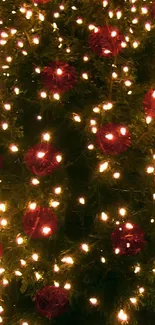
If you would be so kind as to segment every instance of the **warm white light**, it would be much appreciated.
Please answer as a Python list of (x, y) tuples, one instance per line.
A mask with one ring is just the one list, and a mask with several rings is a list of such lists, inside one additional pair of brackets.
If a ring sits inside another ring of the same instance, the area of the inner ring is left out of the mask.
[(3, 130), (7, 130), (8, 128), (8, 123), (2, 123), (2, 126)]
[(118, 248), (115, 249), (115, 253), (117, 256), (120, 252), (120, 249)]
[(135, 275), (136, 274), (139, 273), (141, 269), (140, 266), (136, 266), (134, 270)]
[(6, 219), (2, 219), (0, 222), (1, 226), (5, 227), (6, 225), (7, 227), (7, 223), (8, 223)]
[(119, 213), (121, 216), (125, 216), (126, 214), (126, 209), (125, 208), (121, 208), (119, 209)]
[(136, 304), (137, 303), (137, 299), (133, 297), (134, 298), (130, 298), (130, 300), (132, 304)]
[(11, 105), (7, 103), (5, 104), (4, 105), (5, 110), (10, 110), (11, 109)]
[(141, 10), (142, 14), (147, 14), (148, 12), (148, 8), (146, 7), (142, 7)]
[(139, 293), (141, 294), (145, 292), (145, 290), (142, 286), (140, 289), (139, 287)]
[(18, 237), (16, 240), (17, 244), (19, 245), (23, 244), (24, 241), (22, 237)]
[(22, 322), (22, 324), (20, 325), (30, 325), (26, 322)]
[(41, 71), (41, 70), (38, 66), (36, 69), (35, 67), (35, 72), (39, 74)]
[(122, 127), (121, 126), (120, 132), (122, 135), (126, 135), (126, 128)]
[(120, 177), (120, 173), (119, 172), (115, 172), (113, 175), (113, 176), (115, 179), (119, 179)]
[(71, 288), (71, 284), (67, 283), (66, 283), (64, 287), (66, 290), (72, 289)]
[(88, 149), (91, 150), (95, 149), (94, 148), (94, 146), (95, 145), (92, 144), (88, 145)]
[(108, 220), (108, 215), (106, 213), (102, 212), (101, 215), (101, 220), (106, 221)]
[(22, 266), (25, 266), (26, 265), (26, 261), (22, 259), (21, 258), (20, 262)]
[(2, 306), (0, 306), (0, 312), (1, 314), (4, 310)]
[(6, 210), (6, 204), (2, 203), (0, 203), (0, 211), (5, 212)]
[(105, 136), (108, 140), (112, 140), (113, 138), (113, 134), (106, 134)]
[(90, 298), (89, 300), (92, 305), (97, 305), (98, 301), (96, 298)]
[(55, 287), (59, 287), (59, 283), (55, 281), (54, 282)]
[(85, 199), (86, 198), (82, 197), (78, 199), (80, 204), (84, 205), (85, 203)]
[(56, 94), (53, 94), (53, 98), (57, 100), (61, 99), (60, 98), (60, 95), (58, 93), (54, 93)]
[(103, 0), (103, 7), (105, 8), (108, 4), (108, 0)]
[(154, 172), (154, 167), (153, 166), (149, 166), (148, 168), (147, 166), (147, 173), (149, 174)]
[(37, 157), (41, 159), (42, 158), (45, 156), (45, 152), (38, 152), (37, 155)]
[(61, 15), (57, 12), (56, 13), (55, 12), (53, 16), (56, 18), (57, 18)]
[(79, 24), (82, 24), (83, 22), (84, 21), (80, 18), (75, 21)]
[(130, 87), (132, 84), (130, 80), (126, 80), (125, 82), (125, 86)]
[(103, 172), (107, 169), (109, 165), (108, 162), (103, 162), (105, 163), (101, 163), (99, 167), (99, 171), (102, 173)]
[(151, 29), (151, 25), (148, 21), (145, 25), (145, 29), (148, 31), (152, 30)]
[(87, 80), (88, 78), (88, 74), (87, 73), (83, 73), (82, 75), (83, 79)]
[(103, 257), (101, 257), (101, 262), (104, 263), (106, 262), (106, 259)]
[(139, 46), (139, 42), (138, 41), (134, 41), (132, 45), (133, 45), (134, 48), (137, 48)]
[(60, 162), (62, 161), (62, 156), (61, 155), (57, 155), (56, 158), (57, 162), (61, 163)]
[(81, 117), (78, 115), (74, 115), (73, 119), (77, 122), (81, 122)]
[(103, 106), (103, 108), (105, 111), (108, 110), (112, 109), (113, 105), (111, 102), (107, 102), (109, 103), (105, 103)]
[(29, 207), (31, 210), (35, 210), (37, 205), (35, 202), (33, 202), (29, 204)]
[(35, 276), (38, 282), (42, 277), (40, 273), (39, 275), (39, 272), (35, 272)]
[(61, 194), (62, 190), (61, 187), (58, 187), (54, 189), (55, 194)]
[(89, 246), (86, 244), (82, 244), (81, 246), (82, 250), (84, 250), (86, 252), (90, 251), (89, 250)]
[(64, 257), (64, 258), (60, 260), (63, 262), (68, 264), (72, 264), (70, 265), (74, 264), (73, 258), (69, 256), (66, 256), (68, 257)]
[(48, 142), (50, 139), (51, 138), (49, 133), (44, 133), (43, 136), (43, 140)]
[(34, 261), (38, 261), (39, 258), (38, 254), (34, 253), (32, 256), (32, 258)]
[(40, 183), (38, 179), (34, 178), (31, 180), (31, 181), (33, 185), (38, 185)]
[(89, 59), (89, 57), (88, 56), (84, 56), (83, 59), (86, 63)]
[(57, 272), (60, 270), (60, 269), (56, 263), (54, 266), (54, 271)]
[(22, 276), (22, 273), (21, 272), (17, 270), (17, 271), (14, 272), (16, 276)]
[(121, 11), (117, 11), (116, 15), (118, 20), (119, 19), (122, 17), (122, 12)]
[(60, 202), (51, 200), (50, 202), (50, 206), (54, 207), (52, 208), (57, 208), (60, 204)]
[(44, 91), (43, 90), (40, 94), (41, 98), (46, 98), (47, 97), (47, 93)]
[(5, 270), (4, 268), (0, 268), (0, 274), (2, 274), (6, 271)]
[(51, 232), (51, 228), (46, 226), (44, 227), (43, 227), (42, 231), (44, 235), (47, 235)]
[(4, 286), (8, 285), (9, 281), (8, 280), (4, 278), (2, 281), (2, 282)]
[(11, 151), (14, 152), (18, 152), (18, 147), (15, 145), (11, 145), (10, 148)]
[(126, 313), (122, 310), (120, 310), (120, 312), (118, 314), (118, 319), (124, 322), (126, 322), (128, 319), (128, 317)]
[(126, 65), (124, 68), (123, 66), (123, 71), (127, 73), (129, 70), (129, 69)]
[(58, 76), (59, 75), (62, 75), (63, 73), (62, 69), (58, 68), (56, 72)]

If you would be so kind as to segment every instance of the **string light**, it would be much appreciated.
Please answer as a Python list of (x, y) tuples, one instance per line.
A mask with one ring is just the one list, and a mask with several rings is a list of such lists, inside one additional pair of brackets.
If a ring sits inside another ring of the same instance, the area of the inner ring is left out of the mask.
[(98, 303), (98, 302), (97, 298), (90, 298), (89, 300), (92, 305), (97, 305)]
[(123, 311), (123, 310), (122, 308), (118, 314), (118, 319), (124, 322), (127, 322), (128, 318), (127, 314)]
[(101, 220), (106, 221), (108, 220), (108, 215), (106, 213), (102, 212), (101, 215)]
[(89, 246), (86, 244), (82, 244), (81, 247), (83, 251), (88, 252), (89, 250)]
[(99, 167), (99, 169), (100, 173), (104, 172), (106, 169), (107, 171), (107, 169), (109, 165), (109, 163), (107, 162), (103, 162), (105, 163), (101, 163)]
[(72, 257), (68, 256), (63, 258), (62, 257), (61, 261), (68, 264), (72, 264), (70, 265), (74, 264), (74, 261)]
[(119, 209), (119, 213), (121, 216), (125, 216), (127, 211), (126, 210), (125, 208), (121, 208)]

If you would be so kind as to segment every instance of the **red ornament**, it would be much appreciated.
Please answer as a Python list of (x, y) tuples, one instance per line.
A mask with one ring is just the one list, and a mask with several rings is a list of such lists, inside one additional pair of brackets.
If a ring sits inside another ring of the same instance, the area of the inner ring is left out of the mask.
[(126, 223), (119, 225), (112, 234), (111, 239), (112, 237), (112, 243), (114, 251), (116, 254), (125, 255), (134, 255), (139, 253), (143, 247), (144, 247), (145, 243), (144, 233), (139, 226), (134, 224), (129, 223)]
[(36, 145), (28, 150), (25, 156), (25, 163), (28, 169), (33, 173), (38, 176), (45, 176), (51, 174), (58, 166), (61, 160), (61, 156), (49, 143), (45, 142)]
[(155, 118), (155, 90), (153, 89), (150, 90), (146, 93), (144, 97), (143, 102), (144, 109), (148, 117), (149, 115), (151, 118)]
[(102, 151), (106, 154), (114, 155), (118, 154), (127, 150), (131, 143), (130, 134), (128, 128), (125, 126), (123, 126), (118, 124), (108, 123), (110, 124), (106, 124), (97, 131), (97, 142)]
[(100, 56), (106, 57), (110, 57), (115, 56), (121, 51), (122, 47), (122, 42), (125, 42), (125, 38), (116, 27), (110, 26), (102, 26), (104, 27), (99, 27), (91, 32), (89, 39), (89, 43), (92, 50), (94, 52)]
[(34, 3), (39, 4), (45, 4), (51, 1), (52, 0), (33, 0)]
[(75, 69), (67, 63), (58, 61), (59, 62), (52, 62), (49, 66), (45, 67), (44, 68), (41, 74), (41, 76), (42, 82), (44, 86), (48, 91), (61, 94), (69, 90), (74, 86), (77, 81), (77, 77)]
[(52, 236), (56, 231), (58, 227), (58, 221), (57, 217), (52, 211), (50, 208), (37, 207), (33, 210), (28, 210), (23, 217), (23, 227), (24, 231), (28, 236), (33, 238), (35, 239)]
[(69, 304), (68, 294), (66, 290), (63, 288), (52, 286), (46, 286), (42, 288), (36, 293), (35, 299), (34, 297), (37, 311), (42, 315), (49, 318), (49, 319), (54, 318), (61, 315), (62, 314), (66, 311)]

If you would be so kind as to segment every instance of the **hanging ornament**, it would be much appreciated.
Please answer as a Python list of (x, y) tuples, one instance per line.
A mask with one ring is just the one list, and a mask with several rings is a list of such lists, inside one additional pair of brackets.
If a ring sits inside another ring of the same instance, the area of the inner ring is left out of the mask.
[(52, 286), (49, 285), (42, 288), (37, 292), (34, 298), (34, 299), (36, 306), (37, 311), (42, 315), (50, 319), (59, 316), (64, 313), (69, 305), (69, 302), (68, 295), (67, 291), (63, 288)]
[(28, 150), (25, 156), (25, 163), (28, 169), (34, 174), (38, 176), (45, 176), (51, 174), (58, 166), (61, 160), (61, 155), (54, 149), (52, 145), (46, 142), (43, 142), (32, 147)]
[(96, 136), (97, 134), (97, 142), (102, 151), (106, 154), (114, 155), (119, 154), (127, 150), (131, 143), (130, 135), (129, 131), (127, 127), (122, 125), (111, 123), (107, 124), (106, 124), (99, 129), (98, 130)]
[(34, 238), (35, 239), (48, 237), (54, 234), (56, 231), (58, 227), (58, 221), (57, 217), (50, 208), (36, 207), (36, 208), (32, 210), (33, 209), (28, 210), (24, 215), (22, 220), (24, 232), (30, 237)]
[(143, 104), (145, 112), (147, 115), (148, 116), (152, 117), (150, 118), (155, 118), (155, 90), (153, 89), (149, 90), (145, 95), (143, 100)]
[(44, 67), (44, 68), (41, 74), (41, 79), (44, 86), (47, 90), (51, 92), (60, 94), (65, 92), (71, 89), (75, 85), (77, 81), (77, 77), (76, 72), (73, 66), (71, 66), (67, 63), (58, 61), (59, 62), (53, 62), (48, 66)]
[(100, 56), (107, 57), (112, 57), (117, 55), (121, 50), (123, 46), (124, 44), (125, 46), (125, 38), (116, 27), (110, 26), (102, 26), (104, 27), (99, 27), (94, 29), (91, 33), (89, 39), (89, 43), (92, 50), (94, 52), (98, 55)]
[(123, 223), (125, 224), (120, 224), (114, 231), (112, 234), (111, 238), (112, 240), (112, 244), (115, 254), (125, 255), (134, 255), (139, 253), (143, 248), (145, 244), (144, 232), (143, 232), (139, 226), (131, 223)]

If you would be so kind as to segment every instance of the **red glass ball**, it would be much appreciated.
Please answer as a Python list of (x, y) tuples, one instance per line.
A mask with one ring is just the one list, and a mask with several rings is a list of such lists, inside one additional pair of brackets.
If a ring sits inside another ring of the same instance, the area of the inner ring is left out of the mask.
[(41, 143), (34, 146), (30, 148), (27, 152), (25, 156), (25, 163), (28, 169), (34, 174), (38, 176), (45, 176), (51, 174), (58, 166), (60, 162), (58, 161), (57, 156), (61, 155), (56, 150), (51, 144), (44, 142), (46, 143)]
[(145, 95), (143, 100), (143, 104), (145, 112), (147, 115), (148, 116), (152, 117), (150, 118), (155, 118), (155, 89), (152, 89), (148, 91)]
[(105, 57), (111, 57), (115, 56), (121, 51), (122, 47), (122, 42), (125, 42), (125, 38), (116, 27), (105, 25), (107, 26), (99, 27), (98, 27), (97, 31), (96, 29), (91, 32), (89, 39), (89, 44), (93, 52), (95, 52), (97, 55)]
[(58, 227), (58, 221), (57, 217), (50, 208), (38, 207), (37, 207), (33, 210), (29, 210), (24, 214), (22, 222), (24, 231), (28, 236), (33, 238), (35, 239), (48, 237), (54, 234), (56, 231)]
[(106, 124), (100, 128), (97, 132), (96, 137), (97, 135), (97, 142), (101, 150), (106, 154), (115, 155), (123, 152), (127, 150), (131, 143), (130, 135), (129, 131), (127, 127), (122, 125), (111, 123), (107, 124)]
[(58, 61), (59, 62), (53, 62), (48, 66), (44, 67), (44, 68), (41, 74), (41, 79), (44, 86), (47, 90), (54, 93), (58, 93), (60, 94), (65, 92), (71, 89), (75, 85), (77, 81), (77, 77), (76, 72), (73, 66), (71, 66), (67, 63)]
[(34, 298), (36, 306), (37, 311), (42, 315), (50, 319), (59, 316), (65, 312), (66, 311), (69, 304), (69, 300), (67, 291), (63, 288), (52, 286), (49, 285), (42, 288), (37, 292), (35, 298)]
[(145, 244), (145, 240), (144, 233), (139, 226), (134, 224), (129, 223), (126, 223), (119, 225), (114, 231), (111, 236), (113, 249), (116, 254), (125, 255), (134, 255), (139, 253), (144, 246)]

